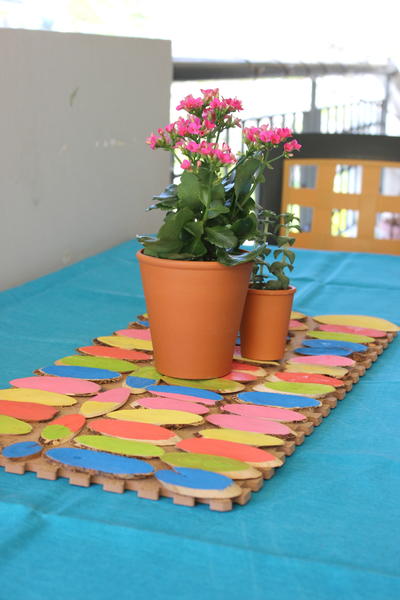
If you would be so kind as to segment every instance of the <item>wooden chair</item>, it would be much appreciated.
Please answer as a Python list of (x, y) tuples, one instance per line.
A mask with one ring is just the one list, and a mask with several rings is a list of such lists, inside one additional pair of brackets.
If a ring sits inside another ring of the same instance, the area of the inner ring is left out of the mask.
[(280, 191), (282, 211), (294, 212), (300, 218), (303, 232), (296, 235), (296, 246), (306, 248), (396, 254), (400, 254), (400, 138), (384, 136), (335, 134), (303, 134), (296, 137), (303, 146), (302, 150), (273, 171), (267, 172), (266, 191), (271, 183), (268, 205), (277, 210), (277, 195)]

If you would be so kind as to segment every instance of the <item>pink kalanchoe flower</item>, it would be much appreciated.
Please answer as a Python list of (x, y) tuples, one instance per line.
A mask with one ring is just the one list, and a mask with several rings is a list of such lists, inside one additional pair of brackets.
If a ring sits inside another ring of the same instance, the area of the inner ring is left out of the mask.
[(165, 128), (165, 130), (169, 133), (173, 132), (175, 128), (175, 123), (172, 123), (168, 124)]
[(188, 130), (188, 122), (184, 119), (181, 116), (176, 123), (176, 127), (178, 135), (183, 136), (184, 136), (187, 134)]
[(301, 149), (302, 145), (298, 143), (299, 142), (295, 139), (292, 140), (284, 144), (284, 151), (287, 152), (291, 152), (294, 150), (296, 150), (297, 151)]
[(224, 102), (226, 108), (229, 108), (232, 112), (235, 111), (242, 111), (243, 109), (242, 102), (236, 98), (226, 98)]
[(211, 100), (210, 105), (209, 105), (212, 110), (219, 109), (223, 109), (225, 106), (224, 102), (220, 100), (216, 97)]
[(207, 156), (205, 155), (209, 155), (213, 153), (213, 144), (203, 141), (201, 144), (200, 151), (201, 154)]
[(183, 160), (181, 164), (182, 169), (186, 170), (191, 168), (191, 164), (189, 160)]
[(208, 102), (210, 100), (215, 97), (218, 97), (219, 95), (219, 88), (214, 88), (216, 89), (201, 89), (200, 91), (203, 93), (204, 101)]
[(146, 140), (146, 143), (150, 145), (151, 149), (153, 149), (154, 150), (159, 139), (153, 132)]
[(197, 117), (195, 117), (189, 121), (188, 122), (187, 127), (187, 131), (188, 133), (197, 135), (200, 133), (201, 127), (201, 120)]
[(200, 144), (197, 143), (193, 141), (191, 141), (187, 143), (185, 149), (189, 151), (190, 152), (198, 152), (200, 148)]
[(181, 101), (176, 108), (178, 110), (184, 110), (189, 111), (194, 109), (199, 108), (203, 105), (203, 99), (201, 98), (194, 98), (191, 94), (187, 96), (182, 100)]
[(203, 123), (204, 128), (207, 130), (211, 130), (215, 128), (216, 127), (215, 123), (214, 123), (206, 118)]

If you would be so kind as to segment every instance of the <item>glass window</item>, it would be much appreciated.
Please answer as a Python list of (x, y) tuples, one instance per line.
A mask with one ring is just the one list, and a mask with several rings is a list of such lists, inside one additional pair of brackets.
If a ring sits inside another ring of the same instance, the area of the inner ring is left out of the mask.
[(374, 234), (375, 239), (386, 240), (400, 240), (400, 213), (384, 212), (380, 212), (382, 213), (377, 213)]
[(362, 186), (362, 167), (358, 165), (349, 165), (337, 164), (333, 185), (333, 190), (335, 193), (350, 194), (361, 194)]
[(344, 208), (342, 209), (333, 209), (331, 219), (331, 236), (337, 237), (356, 238), (358, 234), (358, 227), (359, 211), (351, 209)]
[(317, 167), (314, 165), (306, 165), (294, 164), (290, 166), (289, 183), (289, 187), (296, 188), (315, 188), (316, 180), (316, 175)]
[(400, 196), (400, 168), (386, 167), (381, 169), (380, 192), (382, 195), (389, 196)]
[[(300, 226), (303, 232), (310, 232), (312, 228), (313, 212), (313, 208), (296, 204), (288, 204), (286, 208), (287, 212), (293, 213), (300, 221)], [(294, 233), (298, 230), (293, 230)]]

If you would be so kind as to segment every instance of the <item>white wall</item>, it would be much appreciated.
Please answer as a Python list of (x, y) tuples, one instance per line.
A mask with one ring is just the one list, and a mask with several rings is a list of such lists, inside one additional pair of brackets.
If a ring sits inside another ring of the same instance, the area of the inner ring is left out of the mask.
[(168, 184), (169, 155), (162, 151), (152, 152), (145, 143), (147, 135), (168, 122), (170, 88), (172, 69), (170, 42), (166, 41), (33, 31), (0, 29), (0, 289), (14, 286), (111, 247), (140, 233), (149, 233), (156, 230), (160, 217), (144, 211), (153, 196)]

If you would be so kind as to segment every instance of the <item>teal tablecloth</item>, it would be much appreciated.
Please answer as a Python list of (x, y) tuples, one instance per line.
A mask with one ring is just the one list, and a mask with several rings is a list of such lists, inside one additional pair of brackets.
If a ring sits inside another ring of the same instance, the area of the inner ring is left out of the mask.
[[(143, 600), (180, 599), (321, 600), (399, 600), (399, 484), (400, 345), (398, 338), (339, 406), (249, 503), (228, 513), (215, 513), (203, 505), (193, 508), (177, 507), (167, 499), (156, 502), (138, 499), (134, 493), (119, 495), (104, 492), (98, 485), (87, 489), (70, 486), (66, 480), (50, 482), (37, 479), (32, 473), (20, 476), (0, 472), (0, 600), (85, 599)], [(100, 336), (121, 328), (145, 309), (135, 255), (138, 245), (132, 242), (0, 295), (1, 337), (0, 387), (5, 387), (12, 377), (24, 376)], [(309, 314), (334, 313), (370, 314), (400, 322), (400, 258), (392, 256), (308, 251), (298, 251), (295, 282), (298, 288), (294, 307)]]

